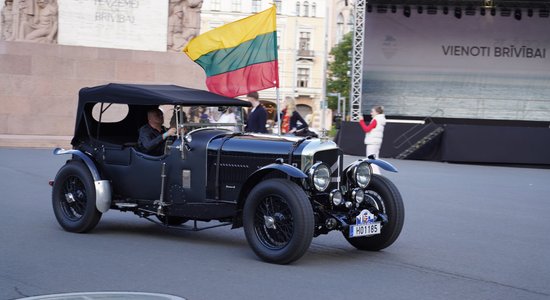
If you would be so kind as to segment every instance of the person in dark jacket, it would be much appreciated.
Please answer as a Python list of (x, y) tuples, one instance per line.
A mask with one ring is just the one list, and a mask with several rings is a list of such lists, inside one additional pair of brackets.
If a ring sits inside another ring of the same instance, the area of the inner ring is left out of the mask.
[(139, 129), (138, 150), (143, 153), (155, 156), (160, 156), (164, 154), (165, 142), (168, 137), (176, 135), (176, 129), (174, 128), (167, 129), (163, 126), (164, 120), (162, 111), (157, 108), (147, 111), (148, 123), (143, 126)]
[(308, 124), (296, 110), (296, 104), (294, 98), (290, 97), (285, 97), (285, 103), (286, 107), (282, 112), (282, 118), (281, 116), (282, 124), (282, 133), (292, 134), (296, 134), (296, 133), (308, 128)]
[(267, 133), (266, 125), (267, 119), (267, 113), (265, 109), (261, 104), (259, 100), (259, 96), (258, 92), (252, 92), (247, 94), (247, 100), (251, 102), (252, 108), (248, 115), (247, 124), (245, 128), (245, 132)]

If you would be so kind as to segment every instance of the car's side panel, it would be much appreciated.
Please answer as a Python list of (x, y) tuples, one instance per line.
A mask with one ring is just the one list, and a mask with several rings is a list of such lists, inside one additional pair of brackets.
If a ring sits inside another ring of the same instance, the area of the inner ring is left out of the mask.
[(284, 163), (288, 163), (295, 145), (299, 139), (289, 139), (282, 137), (259, 135), (237, 135), (225, 140), (214, 140), (209, 144), (208, 151), (208, 176), (207, 195), (209, 198), (227, 201), (237, 202), (244, 184), (252, 173), (265, 166), (276, 162), (277, 159), (282, 159)]
[[(166, 156), (158, 157), (146, 155), (138, 152), (133, 148), (126, 148), (119, 151), (116, 156), (120, 158), (127, 154), (131, 163), (127, 164), (121, 163), (105, 156), (101, 163), (102, 173), (111, 180), (115, 196), (124, 199), (133, 199), (156, 200), (160, 198), (162, 163), (166, 163), (167, 171), (174, 162), (170, 155)], [(116, 152), (113, 148), (108, 152), (112, 154)]]

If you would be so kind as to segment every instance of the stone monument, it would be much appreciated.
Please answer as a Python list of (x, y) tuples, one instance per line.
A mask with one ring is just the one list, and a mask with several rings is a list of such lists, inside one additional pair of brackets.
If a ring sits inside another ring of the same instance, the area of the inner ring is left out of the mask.
[(199, 34), (200, 28), (200, 10), (202, 6), (203, 0), (170, 0), (169, 5), (168, 34), (168, 43), (167, 47), (168, 51), (173, 51), (178, 52), (182, 50), (191, 39)]
[(0, 39), (3, 40), (10, 41), (14, 39), (13, 30), (13, 0), (7, 0), (3, 3), (5, 4), (0, 13), (0, 26), (1, 30), (0, 35)]
[(5, 0), (3, 8), (0, 15), (1, 29), (0, 39), (8, 41), (29, 41), (47, 43), (56, 43), (58, 25), (58, 10), (56, 0)]
[[(4, 6), (0, 12), (0, 39), (7, 41), (28, 41), (44, 43), (57, 43), (57, 39), (59, 24), (59, 8), (57, 0), (4, 0)], [(169, 5), (167, 31), (167, 51), (180, 52), (191, 39), (198, 35), (200, 30), (200, 11), (202, 6), (203, 0), (168, 0)], [(104, 16), (96, 12), (95, 21), (98, 21), (98, 16)], [(95, 5), (103, 4), (103, 2), (99, 2)], [(116, 19), (120, 22), (120, 15)], [(67, 14), (62, 15), (67, 17)]]

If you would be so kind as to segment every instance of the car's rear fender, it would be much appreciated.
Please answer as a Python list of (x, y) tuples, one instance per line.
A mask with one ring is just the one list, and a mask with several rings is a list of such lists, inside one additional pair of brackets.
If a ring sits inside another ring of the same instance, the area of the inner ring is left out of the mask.
[(96, 194), (96, 207), (99, 212), (104, 213), (110, 209), (112, 196), (111, 195), (111, 188), (109, 180), (102, 180), (99, 172), (93, 161), (86, 154), (81, 151), (77, 150), (66, 150), (61, 148), (57, 148), (52, 152), (56, 155), (70, 154), (76, 156), (82, 160), (85, 164), (89, 170), (91, 174), (94, 181), (95, 190)]
[(262, 167), (250, 175), (247, 179), (243, 185), (239, 195), (238, 203), (237, 207), (239, 212), (239, 215), (233, 224), (233, 228), (241, 227), (242, 225), (240, 214), (241, 212), (247, 197), (251, 190), (263, 179), (268, 175), (277, 174), (295, 179), (304, 179), (308, 176), (301, 170), (291, 165), (279, 162)]

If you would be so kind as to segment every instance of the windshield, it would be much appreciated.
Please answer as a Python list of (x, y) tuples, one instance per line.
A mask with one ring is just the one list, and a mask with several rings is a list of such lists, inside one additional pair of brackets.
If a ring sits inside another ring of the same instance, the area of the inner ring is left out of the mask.
[(196, 106), (188, 107), (178, 106), (174, 106), (170, 112), (165, 112), (166, 117), (171, 116), (169, 128), (180, 128), (186, 133), (192, 130), (204, 127), (215, 127), (222, 128), (236, 132), (243, 132), (243, 108), (241, 107), (226, 106), (218, 107)]

